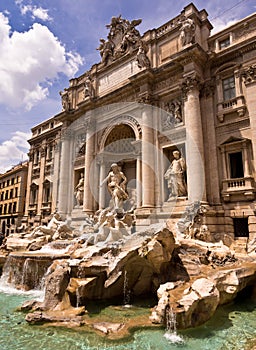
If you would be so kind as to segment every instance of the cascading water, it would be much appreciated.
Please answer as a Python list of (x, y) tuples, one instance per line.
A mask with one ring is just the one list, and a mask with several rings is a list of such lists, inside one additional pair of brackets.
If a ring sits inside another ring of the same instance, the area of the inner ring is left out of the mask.
[(130, 302), (131, 297), (130, 292), (131, 294), (129, 287), (128, 283), (129, 283), (127, 275), (127, 271), (125, 269), (124, 274), (124, 278), (123, 295), (123, 306), (126, 307), (131, 307)]
[(182, 338), (177, 334), (177, 327), (176, 314), (173, 310), (171, 306), (166, 309), (166, 331), (164, 335), (165, 338), (172, 343), (182, 343), (184, 342)]
[[(23, 295), (32, 296), (37, 299), (36, 300), (40, 301), (43, 300), (44, 293), (43, 288), (43, 284), (41, 288), (36, 289), (32, 289), (28, 291), (20, 289), (17, 289), (15, 284), (14, 281), (14, 274), (19, 272), (19, 269), (16, 264), (16, 268), (15, 270), (15, 266), (10, 265), (14, 262), (13, 261), (10, 257), (6, 262), (3, 268), (3, 270), (2, 274), (0, 278), (0, 293), (2, 293), (12, 295)], [(20, 280), (20, 281), (24, 280), (24, 277), (21, 273)]]

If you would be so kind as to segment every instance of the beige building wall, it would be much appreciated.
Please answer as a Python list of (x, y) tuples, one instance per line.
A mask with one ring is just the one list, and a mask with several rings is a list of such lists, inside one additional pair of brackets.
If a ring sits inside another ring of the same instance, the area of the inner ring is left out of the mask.
[(21, 222), (24, 215), (25, 208), (26, 186), (27, 182), (28, 164), (27, 162), (23, 162), (16, 165), (9, 170), (5, 173), (0, 175), (0, 231), (6, 236), (17, 231), (17, 228), (21, 227)]

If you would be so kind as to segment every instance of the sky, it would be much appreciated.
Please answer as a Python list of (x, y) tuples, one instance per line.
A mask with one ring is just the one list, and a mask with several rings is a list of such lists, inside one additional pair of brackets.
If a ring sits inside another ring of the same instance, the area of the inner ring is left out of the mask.
[[(27, 140), (31, 137), (31, 128), (60, 112), (62, 108), (59, 92), (69, 85), (69, 79), (80, 76), (94, 64), (100, 62), (100, 55), (96, 49), (99, 45), (99, 39), (107, 37), (108, 31), (105, 25), (110, 23), (111, 17), (120, 15), (129, 20), (142, 18), (142, 23), (137, 27), (141, 34), (152, 28), (156, 28), (178, 15), (192, 1), (158, 0), (0, 0), (0, 173), (3, 173), (20, 162), (26, 160), (29, 147)], [(214, 28), (212, 34), (255, 12), (256, 12), (256, 0), (230, 0), (226, 3), (222, 0), (194, 0), (194, 5), (200, 10), (205, 9), (208, 13), (208, 17)]]

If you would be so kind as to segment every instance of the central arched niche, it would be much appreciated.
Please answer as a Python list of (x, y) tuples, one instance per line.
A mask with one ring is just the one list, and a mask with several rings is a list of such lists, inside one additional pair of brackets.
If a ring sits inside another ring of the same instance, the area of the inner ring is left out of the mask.
[(135, 134), (132, 128), (128, 125), (124, 124), (120, 124), (113, 127), (106, 139), (104, 146), (104, 152), (117, 153), (123, 154), (127, 153), (134, 152), (134, 147), (132, 143), (136, 139)]
[[(136, 150), (134, 145), (134, 141), (136, 141), (136, 136), (134, 131), (132, 127), (126, 124), (119, 124), (112, 127), (108, 134), (104, 143), (104, 149), (103, 151), (106, 168), (106, 175), (110, 171), (110, 167), (113, 162), (117, 163), (127, 178), (127, 188), (129, 195), (130, 199), (136, 202), (136, 198), (130, 198), (135, 196), (136, 188), (136, 165), (137, 161)], [(106, 201), (108, 202), (110, 198), (108, 194), (106, 194)]]

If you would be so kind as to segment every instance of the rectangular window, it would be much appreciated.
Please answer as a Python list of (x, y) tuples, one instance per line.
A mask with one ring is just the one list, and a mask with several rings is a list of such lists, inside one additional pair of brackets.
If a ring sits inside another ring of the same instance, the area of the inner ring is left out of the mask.
[(230, 46), (230, 38), (228, 37), (223, 40), (219, 41), (219, 48), (220, 50), (225, 48), (229, 46)]
[(230, 178), (242, 178), (244, 177), (243, 162), (242, 156), (242, 152), (238, 152), (234, 153), (230, 153), (229, 155), (230, 167)]
[(223, 88), (223, 97), (224, 101), (230, 100), (236, 96), (235, 91), (235, 81), (234, 76), (232, 76), (225, 79), (224, 78), (222, 82)]
[(234, 232), (235, 237), (249, 237), (248, 220), (248, 218), (233, 218)]

